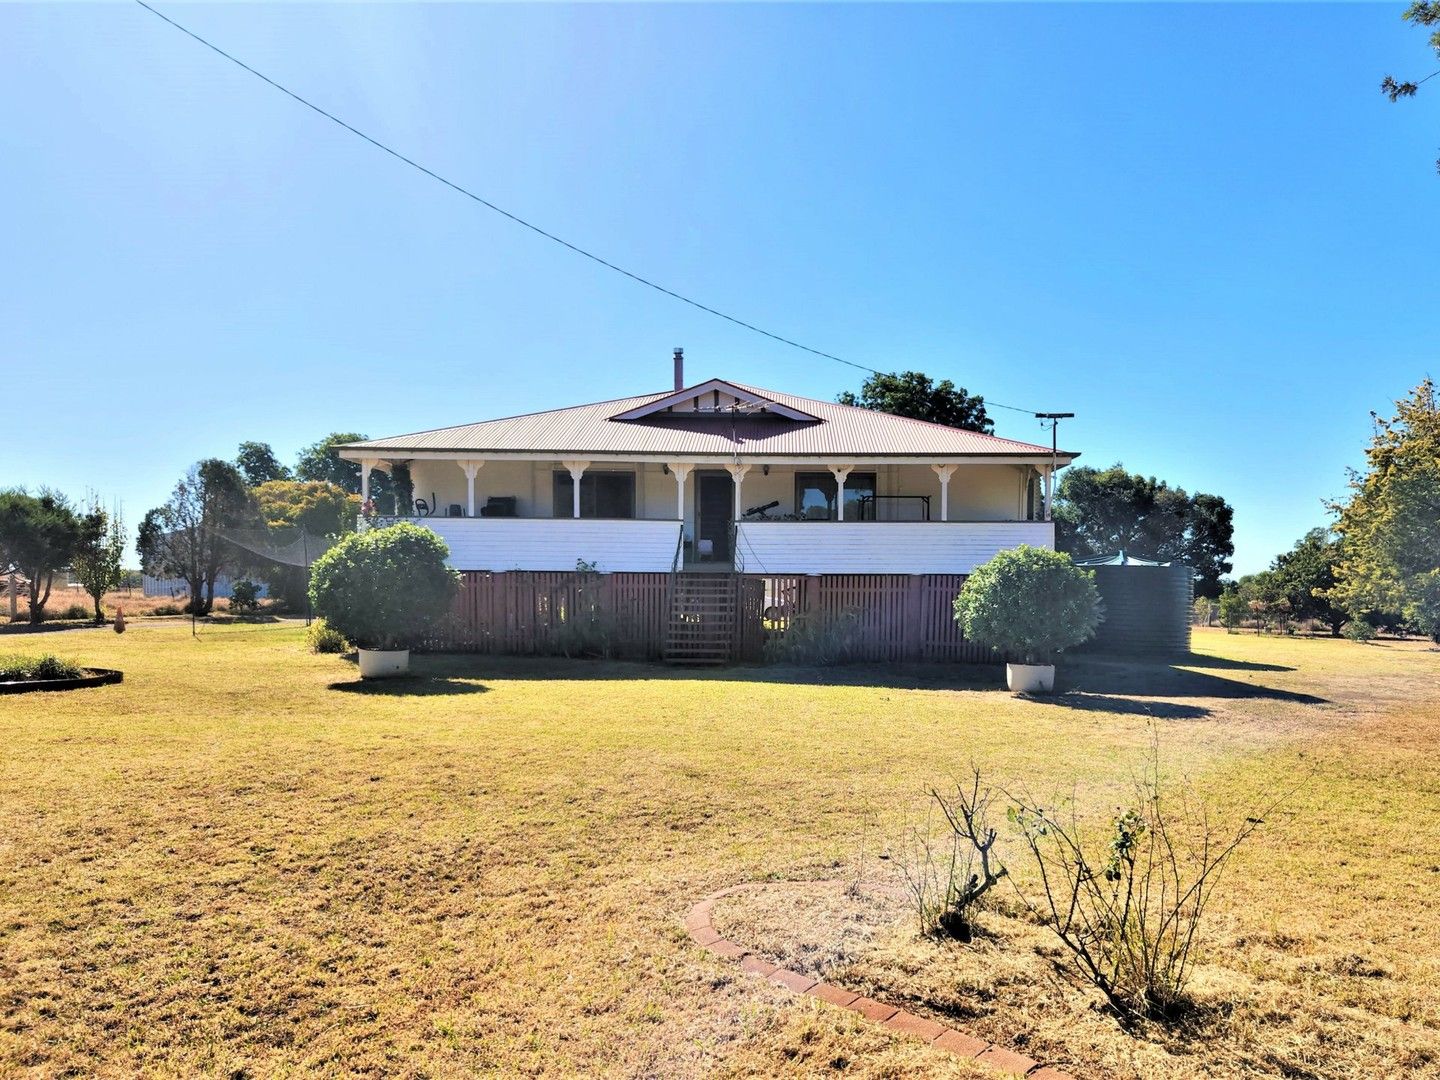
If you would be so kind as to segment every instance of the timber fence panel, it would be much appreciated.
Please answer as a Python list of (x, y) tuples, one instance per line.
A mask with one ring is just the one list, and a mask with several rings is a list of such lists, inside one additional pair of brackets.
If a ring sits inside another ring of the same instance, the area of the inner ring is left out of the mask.
[[(564, 650), (567, 627), (590, 619), (604, 627), (602, 637), (611, 656), (654, 658), (662, 654), (670, 617), (669, 575), (658, 573), (586, 574), (558, 571), (465, 572), (452, 612), (426, 641), (428, 648), (496, 654), (553, 655)], [(790, 575), (736, 575), (730, 601), (734, 606), (733, 659), (751, 663), (763, 659), (765, 639), (788, 632), (796, 618), (853, 620), (849, 655), (859, 661), (995, 662), (994, 653), (965, 641), (953, 617), (953, 602), (965, 580), (963, 575), (844, 574), (812, 576)]]

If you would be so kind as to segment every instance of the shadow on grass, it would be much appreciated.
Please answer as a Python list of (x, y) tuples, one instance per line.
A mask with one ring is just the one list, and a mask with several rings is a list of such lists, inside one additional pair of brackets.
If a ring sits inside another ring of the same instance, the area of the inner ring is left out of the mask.
[(1172, 663), (1182, 666), (1203, 668), (1213, 670), (1232, 670), (1266, 672), (1284, 672), (1297, 670), (1290, 666), (1245, 661), (1192, 652), (1184, 656), (1175, 658)]
[(1038, 704), (1078, 711), (1090, 711), (1115, 714), (1149, 716), (1162, 719), (1182, 720), (1203, 718), (1212, 714), (1212, 710), (1203, 706), (1153, 699), (1121, 697), (1070, 690), (1054, 695), (1027, 695), (1026, 699)]
[[(1240, 699), (1264, 699), (1303, 704), (1325, 704), (1327, 699), (1313, 695), (1198, 671), (1163, 663), (1143, 663), (1085, 658), (1075, 660), (1061, 668), (1061, 689), (1096, 695), (1131, 695), (1144, 698), (1157, 697)], [(1191, 656), (1179, 659), (1178, 664), (1194, 664), (1195, 658)], [(1260, 667), (1256, 670), (1286, 670), (1290, 669)]]
[[(793, 685), (844, 686), (907, 690), (1004, 690), (1004, 668), (998, 664), (950, 663), (865, 663), (828, 666), (740, 665), (705, 668), (668, 666), (657, 662), (505, 656), (449, 653), (420, 656), (421, 672), (437, 677), (479, 679), (550, 679), (566, 681), (715, 681)], [(1213, 658), (1191, 655), (1171, 663), (1112, 657), (1073, 656), (1061, 661), (1056, 697), (1031, 699), (1078, 709), (1186, 718), (1208, 715), (1202, 707), (1153, 700), (1159, 698), (1267, 699), (1317, 705), (1327, 699), (1203, 672), (1187, 670), (1178, 664), (1206, 664)], [(1255, 671), (1290, 669), (1254, 664)], [(1252, 670), (1239, 664), (1237, 670)]]
[(470, 678), (581, 681), (711, 681), (800, 685), (870, 687), (892, 689), (993, 690), (1004, 686), (1004, 668), (998, 664), (916, 663), (858, 663), (823, 666), (739, 664), (716, 666), (673, 666), (657, 661), (449, 653), (432, 653), (423, 655), (423, 670), (434, 674)]
[(438, 677), (422, 674), (374, 680), (339, 681), (328, 684), (328, 689), (365, 696), (405, 697), (453, 696), (485, 693), (489, 687), (469, 679)]

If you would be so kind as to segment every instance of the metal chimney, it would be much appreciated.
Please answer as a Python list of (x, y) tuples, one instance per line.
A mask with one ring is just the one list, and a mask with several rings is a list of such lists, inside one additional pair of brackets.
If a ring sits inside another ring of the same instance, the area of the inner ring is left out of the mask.
[(679, 391), (685, 387), (684, 378), (684, 363), (683, 348), (677, 346), (673, 351), (674, 375), (674, 390)]

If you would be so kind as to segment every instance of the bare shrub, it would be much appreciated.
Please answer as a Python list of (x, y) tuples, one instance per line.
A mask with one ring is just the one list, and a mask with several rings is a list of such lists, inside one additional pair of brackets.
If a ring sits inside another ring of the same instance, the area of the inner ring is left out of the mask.
[(850, 608), (837, 613), (803, 613), (793, 616), (784, 630), (767, 635), (763, 647), (763, 657), (766, 663), (824, 666), (846, 663), (854, 657), (859, 635), (858, 610)]
[(596, 563), (578, 559), (576, 565), (576, 580), (574, 592), (560, 599), (552, 595), (551, 610), (554, 617), (549, 634), (549, 649), (567, 658), (588, 658), (611, 659), (615, 654), (620, 637), (620, 625), (606, 603), (604, 583)]
[(1030, 911), (1059, 937), (1089, 981), (1100, 990), (1122, 1019), (1171, 1017), (1179, 1010), (1195, 962), (1197, 935), (1205, 911), (1235, 850), (1263, 824), (1263, 816), (1249, 816), (1231, 832), (1220, 829), (1186, 787), (1162, 783), (1154, 746), (1145, 770), (1134, 778), (1133, 804), (1115, 815), (1102, 835), (1081, 825), (1072, 799), (1068, 811), (1045, 809), (1029, 798), (1014, 798), (1007, 817), (1018, 826), (1038, 871), (1042, 895), (1037, 901), (1021, 894)]
[(996, 793), (982, 782), (980, 771), (973, 769), (968, 787), (956, 781), (953, 794), (931, 788), (924, 823), (907, 830), (905, 849), (899, 864), (917, 915), (921, 934), (946, 934), (964, 940), (970, 940), (974, 913), (983, 896), (1007, 873), (993, 852), (998, 835), (987, 819)]

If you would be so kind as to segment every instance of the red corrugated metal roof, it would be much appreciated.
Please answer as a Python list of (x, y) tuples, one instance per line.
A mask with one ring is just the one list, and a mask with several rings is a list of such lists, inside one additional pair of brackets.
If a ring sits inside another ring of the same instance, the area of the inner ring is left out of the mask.
[[(738, 383), (729, 385), (818, 418), (815, 423), (762, 414), (698, 413), (659, 413), (639, 419), (620, 421), (613, 417), (673, 396), (669, 391), (348, 444), (347, 450), (375, 450), (382, 456), (410, 451), (476, 453), (620, 454), (694, 456), (772, 455), (779, 457), (889, 457), (1048, 456), (1051, 448), (840, 404), (796, 396)], [(1063, 451), (1058, 455), (1067, 462), (1078, 454)]]

